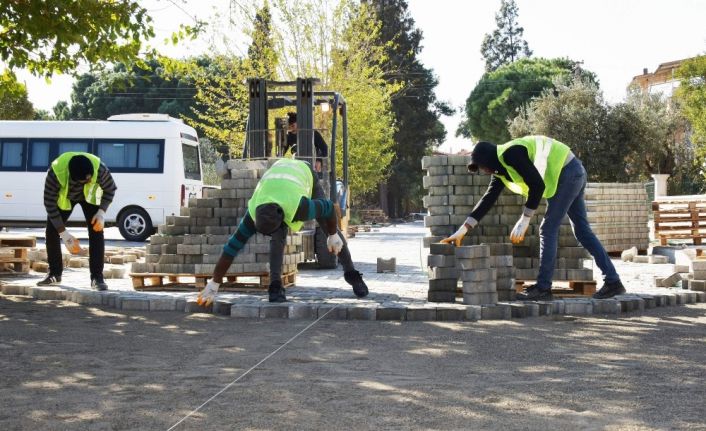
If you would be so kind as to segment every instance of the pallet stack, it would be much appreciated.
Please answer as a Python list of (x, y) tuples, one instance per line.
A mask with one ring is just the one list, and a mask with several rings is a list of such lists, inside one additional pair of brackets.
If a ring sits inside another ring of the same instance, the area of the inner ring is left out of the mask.
[(455, 247), (449, 244), (444, 244), (436, 243), (430, 245), (430, 253), (428, 257), (429, 281), (428, 302), (455, 302), (458, 282), (458, 274), (456, 266)]
[(463, 303), (469, 305), (496, 304), (498, 301), (498, 297), (496, 285), (497, 275), (496, 269), (490, 267), (490, 247), (486, 245), (479, 245), (475, 246), (464, 246), (456, 247), (455, 252), (456, 267), (462, 283), (463, 299)]
[[(276, 159), (268, 160), (231, 160), (227, 163), (231, 178), (222, 180), (221, 189), (204, 189), (204, 198), (190, 198), (188, 207), (182, 207), (180, 215), (167, 217), (167, 224), (158, 226), (158, 233), (150, 238), (145, 263), (134, 263), (132, 269), (134, 281), (137, 275), (143, 278), (148, 274), (194, 275), (201, 276), (211, 274), (230, 235), (234, 233), (247, 210), (247, 204), (260, 178)], [(269, 272), (270, 238), (258, 233), (252, 237), (234, 260), (227, 274), (233, 275), (249, 275), (267, 277)], [(302, 234), (288, 235), (283, 264), (283, 274), (290, 275), (296, 273), (298, 263), (304, 260)]]
[(647, 193), (643, 183), (589, 183), (585, 190), (585, 198), (589, 221), (594, 232), (609, 253), (617, 253), (635, 246), (639, 250), (647, 250), (649, 243), (649, 229), (648, 224), (650, 212)]
[(30, 260), (28, 254), (30, 248), (36, 247), (36, 237), (24, 237), (5, 235), (0, 235), (0, 274), (25, 274), (29, 272), (30, 268)]

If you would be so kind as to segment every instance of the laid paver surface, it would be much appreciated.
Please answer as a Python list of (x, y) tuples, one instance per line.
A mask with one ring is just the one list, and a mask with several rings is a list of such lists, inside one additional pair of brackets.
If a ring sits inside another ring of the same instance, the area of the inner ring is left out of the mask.
[[(176, 428), (190, 430), (263, 429), (554, 429), (561, 430), (594, 429), (608, 430), (706, 429), (704, 410), (706, 303), (650, 310), (650, 314), (613, 319), (564, 317), (482, 322), (379, 322), (319, 321)], [(61, 301), (39, 301), (20, 296), (0, 297), (0, 363), (4, 364), (0, 381), (0, 430), (165, 430), (308, 326), (310, 321), (240, 319), (204, 314), (129, 312), (81, 306)]]

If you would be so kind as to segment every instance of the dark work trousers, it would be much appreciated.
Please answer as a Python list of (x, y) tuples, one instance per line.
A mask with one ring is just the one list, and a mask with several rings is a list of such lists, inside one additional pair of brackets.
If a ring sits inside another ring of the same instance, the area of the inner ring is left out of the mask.
[[(98, 278), (102, 280), (104, 264), (104, 235), (103, 231), (99, 232), (94, 231), (91, 224), (91, 220), (100, 207), (83, 201), (79, 202), (71, 202), (72, 209), (67, 211), (60, 210), (61, 218), (65, 223), (70, 216), (75, 205), (79, 204), (82, 209), (87, 223), (89, 236), (89, 258), (91, 279)], [(54, 226), (48, 218), (46, 230), (46, 245), (50, 275), (61, 276), (63, 271), (63, 262), (61, 248), (61, 240), (59, 234)]]

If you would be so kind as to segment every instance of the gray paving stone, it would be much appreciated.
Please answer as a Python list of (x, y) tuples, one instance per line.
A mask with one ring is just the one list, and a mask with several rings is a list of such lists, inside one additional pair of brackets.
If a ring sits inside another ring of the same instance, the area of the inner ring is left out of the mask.
[(518, 302), (514, 302), (509, 304), (511, 309), (511, 318), (523, 318), (530, 317), (529, 313), (529, 309), (525, 303)]
[(213, 304), (206, 307), (204, 307), (198, 304), (196, 298), (190, 298), (186, 300), (184, 311), (187, 313), (209, 313), (209, 314), (213, 312)]
[(214, 302), (213, 307), (213, 313), (226, 316), (230, 315), (232, 303), (232, 300), (226, 299), (219, 299)]
[(376, 306), (372, 305), (355, 305), (347, 307), (347, 320), (376, 320)]
[(294, 303), (294, 302), (290, 304), (289, 303), (288, 316), (289, 319), (302, 319), (311, 320), (316, 319), (318, 314), (316, 305), (311, 303)]
[(593, 314), (593, 305), (591, 300), (569, 299), (564, 300), (565, 306), (564, 314), (581, 315), (588, 315)]
[(592, 299), (593, 307), (593, 314), (621, 314), (622, 308), (620, 301), (613, 299)]
[(186, 298), (182, 297), (183, 298), (177, 298), (175, 304), (175, 311), (182, 312), (184, 312), (186, 307), (186, 302), (187, 302)]
[(73, 296), (74, 302), (83, 305), (103, 305), (103, 295), (101, 292), (88, 290), (82, 290), (80, 291), (76, 291)]
[(317, 309), (317, 318), (322, 318), (325, 320), (346, 320), (348, 311), (347, 307), (343, 305), (329, 304), (320, 304)]
[(677, 296), (673, 293), (667, 293), (669, 294), (665, 294), (666, 302), (666, 306), (676, 306), (677, 304)]
[(651, 309), (656, 308), (656, 300), (653, 295), (642, 294), (637, 295), (643, 300), (644, 305), (644, 309)]
[(236, 303), (231, 306), (230, 316), (233, 318), (260, 318), (260, 305), (252, 303)]
[(126, 311), (149, 311), (149, 305), (150, 299), (143, 297), (138, 297), (124, 296), (119, 299), (120, 309)]
[(706, 302), (706, 292), (698, 291), (699, 292), (694, 292), (696, 295), (697, 302)]
[(174, 298), (164, 297), (159, 297), (155, 298), (149, 298), (149, 311), (175, 311), (176, 307), (176, 301)]
[(2, 294), (7, 295), (26, 295), (27, 291), (27, 286), (19, 285), (3, 285), (2, 288)]
[(489, 304), (481, 306), (481, 316), (482, 320), (501, 320), (510, 319), (512, 315), (511, 308), (509, 304)]
[(427, 297), (429, 302), (440, 303), (454, 303), (456, 300), (456, 291), (444, 292), (435, 292), (429, 291)]
[(439, 305), (436, 310), (437, 314), (437, 321), (460, 321), (465, 320), (465, 307), (461, 306), (443, 305)]
[(553, 314), (554, 305), (552, 301), (537, 301), (536, 303), (538, 307), (538, 315), (541, 316), (548, 316)]
[(387, 320), (398, 321), (405, 320), (406, 316), (406, 308), (404, 305), (392, 304), (386, 304), (384, 303), (376, 308), (376, 320), (383, 321)]
[(65, 292), (62, 288), (53, 286), (33, 286), (28, 288), (28, 294), (35, 299), (40, 300), (65, 300)]
[(644, 302), (641, 298), (630, 295), (618, 295), (613, 298), (617, 300), (621, 303), (621, 308), (622, 312), (630, 312), (644, 310)]
[(494, 304), (498, 302), (498, 296), (497, 292), (473, 293), (467, 293), (463, 292), (463, 304), (470, 305), (477, 305)]
[(407, 307), (406, 316), (406, 320), (411, 321), (436, 321), (436, 308), (422, 305), (411, 305)]
[(555, 300), (550, 302), (552, 302), (552, 315), (561, 315), (565, 314), (565, 302), (562, 300)]
[(263, 303), (260, 308), (260, 318), (278, 318), (287, 319), (289, 310), (289, 303)]
[(656, 307), (664, 307), (668, 305), (666, 295), (662, 294), (657, 294), (653, 295), (655, 302)]
[(105, 306), (109, 308), (116, 308), (116, 303), (117, 299), (120, 295), (119, 293), (115, 292), (103, 292), (101, 296), (102, 301), (101, 305)]
[(467, 321), (477, 321), (482, 319), (482, 307), (479, 305), (465, 305), (464, 318)]

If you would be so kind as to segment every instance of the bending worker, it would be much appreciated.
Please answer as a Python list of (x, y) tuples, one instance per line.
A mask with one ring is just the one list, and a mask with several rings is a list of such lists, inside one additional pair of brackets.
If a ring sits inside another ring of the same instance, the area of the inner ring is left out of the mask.
[(303, 222), (316, 218), (322, 229), (328, 234), (327, 245), (330, 252), (337, 254), (344, 270), (344, 280), (353, 287), (354, 294), (358, 297), (364, 297), (369, 293), (361, 273), (355, 270), (349, 250), (342, 234), (337, 227), (337, 217), (333, 202), (324, 198), (323, 189), (308, 163), (293, 159), (281, 159), (276, 162), (265, 172), (248, 203), (248, 209), (237, 229), (226, 244), (214, 270), (213, 277), (199, 294), (197, 302), (206, 306), (213, 302), (224, 276), (238, 252), (243, 249), (249, 238), (257, 232), (271, 236), (270, 247), (270, 283), (268, 291), (270, 302), (285, 302), (286, 298), (281, 276), (284, 251), (288, 229), (296, 232), (301, 229)]
[(53, 285), (61, 282), (63, 263), (60, 238), (70, 253), (75, 254), (81, 250), (78, 240), (66, 230), (65, 225), (76, 203), (81, 206), (87, 223), (89, 236), (89, 261), (91, 281), (91, 287), (98, 290), (107, 290), (103, 275), (105, 246), (103, 233), (105, 214), (114, 197), (117, 188), (109, 170), (96, 155), (83, 152), (65, 152), (53, 161), (47, 173), (44, 190), (44, 203), (48, 216), (46, 231), (46, 245), (49, 267), (49, 272), (45, 279), (39, 281), (37, 285)]
[(576, 158), (567, 145), (544, 136), (526, 136), (499, 146), (486, 142), (479, 142), (473, 148), (468, 169), (472, 174), (481, 171), (492, 176), (489, 187), (462, 226), (453, 235), (441, 242), (460, 244), (467, 231), (476, 226), (494, 204), (505, 187), (527, 198), (523, 213), (511, 232), (510, 239), (515, 244), (522, 242), (531, 220), (543, 197), (547, 199), (546, 213), (540, 227), (540, 266), (536, 284), (529, 286), (516, 297), (521, 300), (552, 300), (551, 288), (557, 253), (559, 229), (563, 218), (568, 214), (575, 237), (592, 256), (603, 274), (604, 286), (592, 296), (597, 299), (609, 298), (626, 292), (609, 256), (589, 225), (584, 198), (587, 174), (580, 160)]

